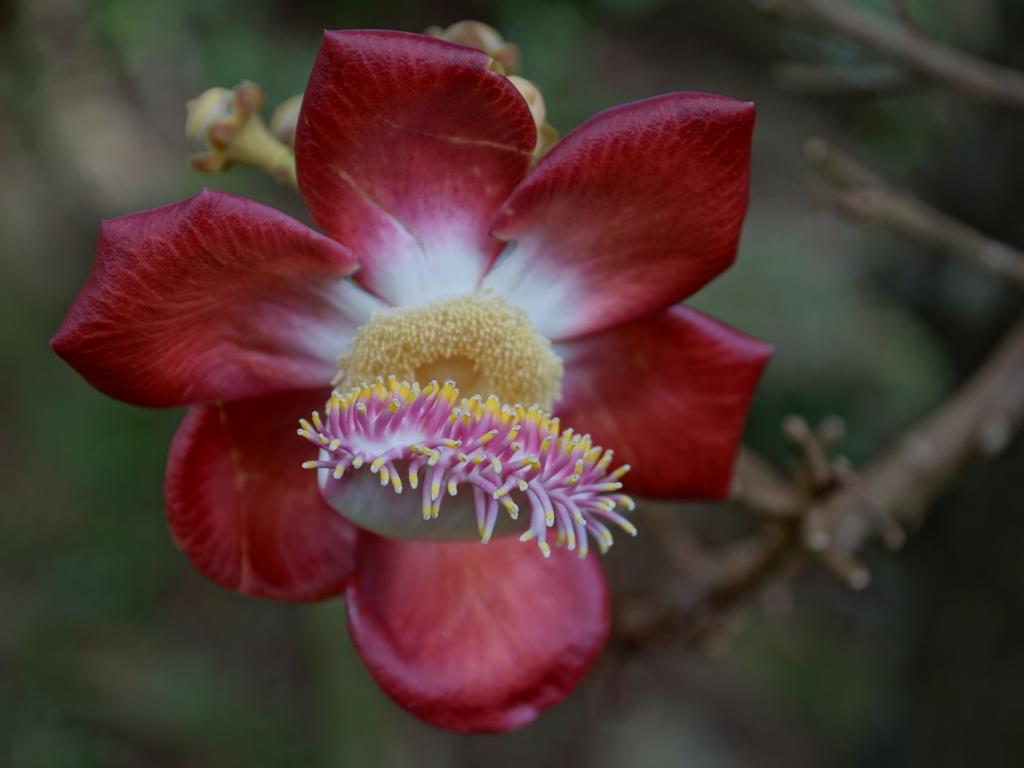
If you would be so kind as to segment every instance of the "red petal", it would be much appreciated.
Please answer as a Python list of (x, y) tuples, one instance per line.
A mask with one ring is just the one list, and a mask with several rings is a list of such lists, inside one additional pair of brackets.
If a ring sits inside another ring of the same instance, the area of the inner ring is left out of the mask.
[(580, 432), (589, 432), (598, 444), (615, 449), (615, 464), (628, 463), (633, 467), (624, 480), (626, 491), (642, 495), (681, 498), (721, 498), (727, 496), (735, 457), (752, 397), (762, 371), (771, 355), (771, 348), (692, 309), (677, 308), (557, 347), (565, 363), (564, 398), (555, 408), (562, 421)]
[(604, 329), (672, 305), (697, 290), (733, 262), (747, 204), (750, 144), (754, 120), (754, 105), (708, 94), (676, 93), (623, 106), (599, 114), (566, 137), (518, 187), (495, 220), (492, 232), (503, 239), (515, 241), (515, 248), (484, 281), (526, 309), (541, 332), (553, 339), (569, 338)]
[(556, 549), (547, 561), (533, 547), (508, 537), (485, 544), (409, 542), (380, 538), (364, 532), (359, 535), (357, 550), (359, 568), (346, 593), (352, 641), (378, 683), (388, 695), (419, 718), (440, 727), (461, 731), (501, 732), (521, 727), (567, 695), (577, 684), (602, 647), (609, 631), (610, 614), (605, 580), (596, 557), (580, 560), (575, 554)]
[(381, 304), (341, 278), (357, 268), (357, 262), (343, 247), (272, 208), (220, 192), (206, 191), (176, 204), (107, 221), (102, 226), (93, 271), (52, 344), (56, 352), (98, 389), (125, 401), (146, 406), (171, 406), (259, 395), (279, 390), (325, 385), (335, 371), (335, 361), (355, 325)]
[(502, 245), (487, 235), (489, 220), (527, 169), (537, 134), (528, 107), (513, 85), (489, 68), (489, 58), (481, 52), (418, 35), (386, 31), (327, 32), (304, 96), (296, 137), (296, 159), (300, 187), (318, 223), (355, 251), (364, 265), (357, 279), (371, 290), (397, 305), (473, 290)]
[(325, 390), (282, 393), (267, 397), (192, 408), (179, 428), (171, 445), (165, 485), (165, 500), (168, 520), (174, 539), (199, 571), (222, 586), (250, 595), (283, 600), (315, 600), (339, 593), (352, 573), (355, 528), (323, 502), (317, 488), (315, 472), (301, 469), (302, 461), (316, 458), (316, 450), (296, 435), (297, 420), (324, 404)]

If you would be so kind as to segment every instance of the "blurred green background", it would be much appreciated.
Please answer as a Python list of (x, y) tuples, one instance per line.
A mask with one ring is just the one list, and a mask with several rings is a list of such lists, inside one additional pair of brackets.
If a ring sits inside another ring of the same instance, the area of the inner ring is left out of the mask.
[[(851, 595), (823, 573), (806, 575), (771, 616), (755, 607), (725, 656), (712, 660), (682, 645), (628, 660), (605, 658), (571, 699), (522, 732), (502, 737), (456, 737), (416, 723), (379, 694), (349, 647), (341, 601), (294, 607), (240, 598), (202, 580), (174, 548), (162, 517), (161, 488), (167, 443), (181, 414), (125, 407), (91, 390), (46, 345), (88, 272), (99, 219), (168, 203), (210, 186), (241, 193), (305, 217), (297, 195), (250, 169), (204, 178), (187, 169), (183, 102), (207, 88), (248, 78), (263, 84), (270, 106), (303, 89), (323, 28), (384, 27), (415, 31), (469, 17), (491, 22), (522, 47), (524, 74), (543, 87), (552, 123), (564, 133), (601, 108), (671, 90), (711, 90), (758, 102), (751, 206), (738, 265), (693, 302), (778, 348), (751, 417), (748, 441), (784, 462), (777, 424), (786, 413), (841, 414), (850, 423), (849, 453), (861, 461), (936, 403), (977, 365), (1021, 306), (1021, 293), (984, 274), (880, 233), (860, 231), (835, 217), (808, 183), (801, 152), (806, 137), (823, 134), (894, 180), (991, 235), (1024, 245), (1024, 121), (1018, 113), (966, 104), (932, 88), (838, 98), (798, 97), (781, 86), (773, 65), (788, 60), (888, 67), (853, 44), (805, 28), (769, 22), (743, 0), (499, 0), (495, 2), (324, 2), (9, 0), (0, 3), (0, 271), (0, 472), (0, 764), (7, 766), (524, 766), (996, 766), (1024, 764), (1024, 532), (1020, 440), (995, 462), (973, 470), (936, 504), (925, 527), (899, 556), (869, 551), (874, 580), (867, 592)], [(1024, 68), (1024, 3), (1014, 0), (919, 0), (908, 5), (927, 33), (991, 59)], [(633, 569), (628, 542), (606, 559), (613, 577)], [(890, 13), (888, 0), (869, 4)]]

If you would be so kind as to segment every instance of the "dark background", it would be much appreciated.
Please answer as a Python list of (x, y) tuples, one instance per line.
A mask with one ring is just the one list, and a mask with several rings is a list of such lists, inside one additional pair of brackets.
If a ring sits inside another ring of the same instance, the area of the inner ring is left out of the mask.
[[(168, 203), (209, 186), (239, 192), (305, 217), (298, 196), (249, 168), (205, 178), (187, 169), (183, 102), (207, 88), (249, 78), (264, 85), (270, 106), (303, 89), (323, 28), (386, 27), (415, 31), (464, 18), (488, 20), (522, 47), (524, 74), (543, 87), (552, 123), (564, 133), (601, 108), (671, 90), (710, 90), (757, 102), (752, 199), (738, 264), (693, 303), (776, 346), (778, 350), (755, 404), (747, 439), (780, 462), (786, 460), (777, 425), (786, 413), (841, 414), (851, 426), (847, 452), (861, 462), (946, 396), (982, 360), (1021, 305), (1021, 294), (985, 274), (881, 233), (860, 231), (836, 217), (809, 183), (801, 151), (806, 137), (822, 134), (890, 178), (994, 237), (1024, 245), (1024, 119), (1007, 109), (973, 105), (928, 86), (867, 96), (811, 98), (786, 92), (772, 67), (787, 59), (884, 70), (890, 65), (852, 44), (804, 27), (771, 22), (742, 0), (616, 0), (390, 3), (321, 2), (18, 0), (0, 3), (0, 362), (0, 764), (8, 766), (533, 766), (1007, 766), (1024, 764), (1024, 530), (1020, 440), (995, 461), (958, 479), (902, 553), (867, 552), (873, 586), (850, 594), (824, 573), (808, 573), (769, 616), (755, 606), (724, 655), (711, 659), (682, 645), (623, 660), (605, 656), (579, 691), (528, 729), (503, 737), (458, 737), (418, 724), (379, 693), (348, 645), (340, 600), (298, 607), (244, 599), (204, 581), (173, 547), (162, 516), (161, 488), (166, 448), (180, 414), (125, 407), (91, 390), (46, 345), (89, 270), (99, 219)], [(990, 59), (1024, 68), (1024, 4), (1015, 0), (919, 0), (908, 5), (927, 33)], [(627, 541), (606, 558), (611, 574), (629, 573), (637, 556)], [(891, 13), (888, 0), (864, 3)]]

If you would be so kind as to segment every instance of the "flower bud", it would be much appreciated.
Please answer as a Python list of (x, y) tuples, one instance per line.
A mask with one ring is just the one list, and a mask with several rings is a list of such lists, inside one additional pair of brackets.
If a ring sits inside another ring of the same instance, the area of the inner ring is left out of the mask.
[(427, 34), (446, 41), (478, 49), (488, 54), (499, 66), (497, 70), (503, 74), (513, 74), (519, 70), (519, 47), (505, 40), (496, 29), (479, 21), (465, 20), (457, 22), (446, 28), (435, 26), (428, 28)]
[(546, 116), (546, 109), (543, 97), (538, 87), (532, 82), (522, 77), (516, 76), (508, 76), (509, 82), (513, 84), (525, 99), (538, 129), (544, 124)]
[(199, 151), (190, 158), (191, 165), (200, 172), (213, 173), (226, 170), (236, 164), (251, 165), (262, 168), (283, 183), (295, 184), (294, 159), (291, 149), (270, 135), (258, 112), (263, 103), (263, 93), (259, 86), (249, 81), (244, 81), (232, 89), (217, 87), (209, 89), (186, 105), (185, 135)]
[(244, 81), (233, 89), (218, 87), (211, 88), (186, 104), (186, 117), (185, 130), (186, 136), (194, 145), (199, 152), (190, 159), (194, 168), (205, 172), (215, 172), (227, 169), (231, 165), (228, 150), (239, 130), (249, 120), (251, 113), (262, 104), (262, 93), (257, 85)]
[(468, 20), (458, 22), (446, 28), (434, 26), (426, 30), (427, 34), (442, 40), (478, 49), (492, 57), (492, 69), (505, 76), (519, 91), (527, 102), (537, 130), (537, 141), (533, 153), (534, 163), (543, 156), (557, 143), (558, 133), (546, 120), (546, 106), (539, 88), (533, 82), (515, 75), (519, 68), (519, 50), (516, 45), (505, 40), (497, 30), (482, 22)]
[(542, 95), (538, 87), (532, 82), (524, 78), (512, 75), (507, 78), (523, 96), (526, 101), (534, 120), (537, 131), (537, 143), (534, 149), (534, 159), (539, 159), (545, 155), (557, 141), (558, 133), (546, 120), (546, 106)]
[(298, 94), (281, 103), (272, 114), (270, 121), (271, 132), (281, 141), (294, 149), (295, 139), (295, 132), (302, 103), (302, 95)]
[(191, 158), (192, 164), (199, 169), (210, 172), (221, 170), (224, 164), (223, 147), (216, 147), (209, 133), (211, 126), (219, 124), (231, 124), (235, 118), (235, 104), (233, 91), (225, 88), (217, 87), (207, 90), (199, 96), (187, 102), (186, 108), (187, 112), (185, 127), (186, 136), (199, 152)]

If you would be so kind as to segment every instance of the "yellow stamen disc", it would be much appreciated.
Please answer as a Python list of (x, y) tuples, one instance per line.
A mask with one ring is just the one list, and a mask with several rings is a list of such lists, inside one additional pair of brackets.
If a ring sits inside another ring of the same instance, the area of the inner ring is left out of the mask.
[(418, 307), (402, 307), (376, 314), (361, 327), (346, 353), (339, 360), (339, 374), (336, 381), (347, 387), (395, 374), (401, 379), (424, 382), (432, 380), (456, 379), (463, 393), (494, 393), (506, 402), (535, 404), (549, 410), (560, 395), (563, 365), (546, 338), (537, 332), (523, 311), (510, 305), (501, 297), (484, 294), (471, 294)]

